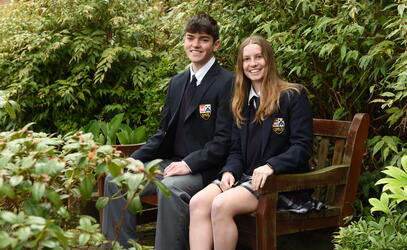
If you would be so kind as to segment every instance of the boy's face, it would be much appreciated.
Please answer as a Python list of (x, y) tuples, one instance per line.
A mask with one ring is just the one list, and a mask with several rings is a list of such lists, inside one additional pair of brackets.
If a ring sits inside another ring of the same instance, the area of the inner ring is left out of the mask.
[(190, 61), (191, 61), (194, 72), (198, 71), (202, 67), (211, 59), (214, 53), (219, 47), (219, 40), (215, 41), (212, 36), (205, 33), (190, 33), (186, 32), (184, 39), (184, 46), (185, 52)]

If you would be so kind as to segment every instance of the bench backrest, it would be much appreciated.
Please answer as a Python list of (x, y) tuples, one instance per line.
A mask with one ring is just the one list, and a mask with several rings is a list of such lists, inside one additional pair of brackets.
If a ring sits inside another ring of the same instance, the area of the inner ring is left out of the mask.
[[(317, 197), (329, 205), (337, 205), (344, 202), (343, 216), (347, 216), (351, 214), (351, 205), (354, 201), (361, 170), (362, 160), (365, 148), (364, 143), (367, 137), (369, 122), (368, 114), (356, 114), (352, 121), (342, 121), (318, 119), (313, 119), (314, 133), (314, 156), (310, 161), (311, 168), (315, 170), (334, 165), (346, 164), (350, 164), (346, 187), (331, 186), (324, 189), (316, 190)], [(338, 199), (338, 193), (343, 193), (341, 194)]]

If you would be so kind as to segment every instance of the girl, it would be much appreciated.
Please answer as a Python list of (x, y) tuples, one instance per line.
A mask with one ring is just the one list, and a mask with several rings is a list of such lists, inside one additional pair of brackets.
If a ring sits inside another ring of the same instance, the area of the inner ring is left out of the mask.
[(238, 237), (238, 231), (233, 218), (238, 214), (249, 213), (256, 210), (258, 203), (258, 190), (262, 188), (268, 176), (275, 174), (300, 173), (309, 171), (307, 163), (312, 153), (312, 116), (307, 97), (302, 86), (284, 81), (278, 75), (275, 58), (270, 44), (262, 36), (254, 35), (245, 40), (239, 48), (236, 69), (236, 75), (232, 105), (232, 109), (235, 120), (232, 135), (232, 146), (225, 165), (219, 173), (219, 178), (195, 195), (190, 202), (190, 250), (222, 250), (235, 249)]

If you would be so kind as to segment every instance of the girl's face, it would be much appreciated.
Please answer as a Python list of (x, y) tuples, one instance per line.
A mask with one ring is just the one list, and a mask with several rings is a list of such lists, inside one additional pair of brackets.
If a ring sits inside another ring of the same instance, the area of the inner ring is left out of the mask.
[(263, 79), (266, 71), (266, 63), (265, 59), (262, 54), (262, 51), (260, 46), (256, 44), (249, 44), (243, 48), (243, 69), (245, 76), (249, 78), (252, 82), (252, 84), (258, 85), (257, 84), (261, 85)]

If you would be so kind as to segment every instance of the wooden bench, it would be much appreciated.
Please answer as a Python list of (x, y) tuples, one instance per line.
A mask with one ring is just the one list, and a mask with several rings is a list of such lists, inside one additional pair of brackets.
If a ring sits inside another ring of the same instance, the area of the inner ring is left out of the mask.
[[(273, 175), (268, 178), (264, 188), (260, 191), (261, 196), (257, 210), (250, 214), (240, 215), (235, 218), (239, 231), (239, 241), (251, 245), (253, 249), (262, 250), (276, 250), (276, 237), (280, 235), (289, 234), (302, 231), (323, 228), (335, 228), (344, 224), (344, 218), (352, 214), (352, 205), (355, 200), (361, 169), (369, 125), (369, 115), (360, 113), (355, 115), (352, 121), (339, 121), (320, 119), (313, 119), (314, 133), (314, 148), (315, 156), (309, 161), (313, 171), (305, 174)], [(315, 189), (314, 195), (329, 207), (321, 211), (311, 211), (305, 214), (297, 214), (290, 212), (277, 210), (277, 203), (278, 193), (304, 189)], [(157, 205), (156, 196), (142, 197), (142, 201), (153, 205)], [(154, 220), (155, 216), (150, 214), (148, 221)], [(99, 190), (103, 196), (103, 187)]]

